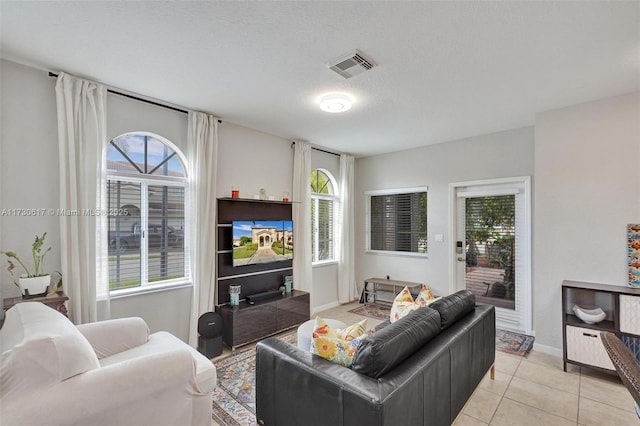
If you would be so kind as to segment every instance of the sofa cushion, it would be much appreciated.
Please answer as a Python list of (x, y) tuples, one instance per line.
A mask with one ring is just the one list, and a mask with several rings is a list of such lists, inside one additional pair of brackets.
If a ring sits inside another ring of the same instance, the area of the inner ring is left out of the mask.
[(471, 292), (467, 290), (462, 290), (448, 296), (443, 297), (439, 300), (431, 304), (430, 307), (438, 311), (440, 316), (441, 325), (442, 329), (446, 329), (458, 320), (466, 315), (475, 309), (475, 295)]
[(438, 312), (428, 307), (424, 307), (413, 311), (403, 318), (376, 331), (373, 335), (362, 339), (356, 351), (351, 369), (357, 372), (377, 379), (394, 368), (410, 356), (434, 337), (440, 333), (440, 318)]
[(0, 362), (0, 397), (13, 392), (26, 392), (57, 383), (76, 375), (100, 367), (96, 354), (87, 340), (65, 316), (53, 309), (39, 302), (26, 302), (17, 304), (7, 311), (5, 322), (0, 332), (0, 342), (2, 342), (2, 356)]

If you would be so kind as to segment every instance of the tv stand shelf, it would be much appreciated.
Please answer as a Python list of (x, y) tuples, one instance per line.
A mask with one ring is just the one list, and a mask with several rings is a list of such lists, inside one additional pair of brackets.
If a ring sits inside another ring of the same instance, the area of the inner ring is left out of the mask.
[(216, 309), (223, 318), (223, 340), (232, 349), (293, 327), (309, 319), (310, 311), (309, 293), (297, 290), (287, 295), (276, 293), (276, 297), (255, 301), (254, 305), (242, 301), (237, 308), (233, 309), (228, 304), (230, 300), (229, 289), (231, 285), (239, 285), (241, 289), (239, 297), (241, 301), (250, 295), (272, 292), (283, 285), (285, 277), (293, 275), (293, 263), (291, 258), (278, 261), (234, 266), (233, 257), (233, 221), (292, 221), (292, 203), (272, 200), (263, 200), (232, 198), (218, 198), (217, 211), (216, 284), (217, 288), (216, 301)]
[(253, 304), (242, 301), (236, 309), (228, 305), (221, 305), (217, 309), (223, 320), (223, 341), (233, 349), (283, 331), (301, 324), (310, 319), (310, 304), (309, 293), (295, 289), (290, 294), (257, 301)]
[[(614, 367), (609, 358), (600, 339), (600, 333), (606, 331), (614, 333), (625, 342), (636, 342), (640, 337), (640, 306), (640, 290), (628, 287), (564, 280), (562, 287), (563, 331), (563, 362), (565, 372), (568, 363), (602, 370), (614, 371)], [(587, 324), (574, 315), (572, 308), (575, 304), (588, 309), (600, 307), (606, 314), (605, 320), (595, 324)]]

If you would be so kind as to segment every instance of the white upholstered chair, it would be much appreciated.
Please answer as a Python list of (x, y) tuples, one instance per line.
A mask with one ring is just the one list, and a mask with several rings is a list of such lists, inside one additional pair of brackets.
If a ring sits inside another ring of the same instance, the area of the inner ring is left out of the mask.
[(211, 425), (211, 392), (216, 384), (216, 371), (213, 364), (194, 349), (171, 334), (164, 332), (149, 334), (148, 325), (140, 318), (125, 318), (75, 326), (62, 314), (40, 303), (27, 302), (17, 304), (6, 312), (5, 321), (0, 333), (0, 422), (3, 426), (24, 425), (155, 425)]

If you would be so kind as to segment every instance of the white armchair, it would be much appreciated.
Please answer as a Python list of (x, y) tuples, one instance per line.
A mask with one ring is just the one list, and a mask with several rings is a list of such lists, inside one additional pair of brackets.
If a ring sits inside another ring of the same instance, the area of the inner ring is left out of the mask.
[(7, 311), (4, 324), (0, 332), (0, 422), (3, 426), (24, 425), (159, 425), (211, 425), (211, 392), (216, 384), (216, 371), (214, 365), (200, 353), (169, 333), (160, 332), (149, 335), (147, 324), (140, 318), (127, 318), (74, 326), (66, 317), (41, 303), (29, 302), (17, 304)]

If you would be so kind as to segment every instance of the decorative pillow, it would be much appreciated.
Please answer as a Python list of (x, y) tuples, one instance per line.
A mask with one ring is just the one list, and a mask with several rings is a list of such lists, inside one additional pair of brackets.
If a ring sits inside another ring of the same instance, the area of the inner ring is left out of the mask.
[(392, 323), (402, 318), (411, 312), (417, 309), (428, 305), (436, 300), (428, 286), (423, 284), (421, 289), (414, 302), (414, 300), (407, 286), (405, 287), (394, 299), (390, 314), (390, 322)]
[(316, 335), (314, 332), (311, 345), (311, 353), (318, 355), (330, 361), (349, 368), (352, 365), (356, 350), (361, 341), (361, 338), (356, 338), (349, 341), (335, 337), (331, 337), (326, 335)]
[(347, 327), (343, 329), (336, 329), (337, 337), (338, 337), (347, 341), (350, 341), (361, 336), (365, 334), (366, 332), (367, 319), (366, 318), (361, 321)]
[(330, 361), (347, 367), (351, 366), (356, 349), (361, 340), (365, 335), (366, 319), (343, 329), (334, 329), (325, 321), (321, 317), (316, 317), (316, 322), (312, 337), (310, 352), (318, 355)]

